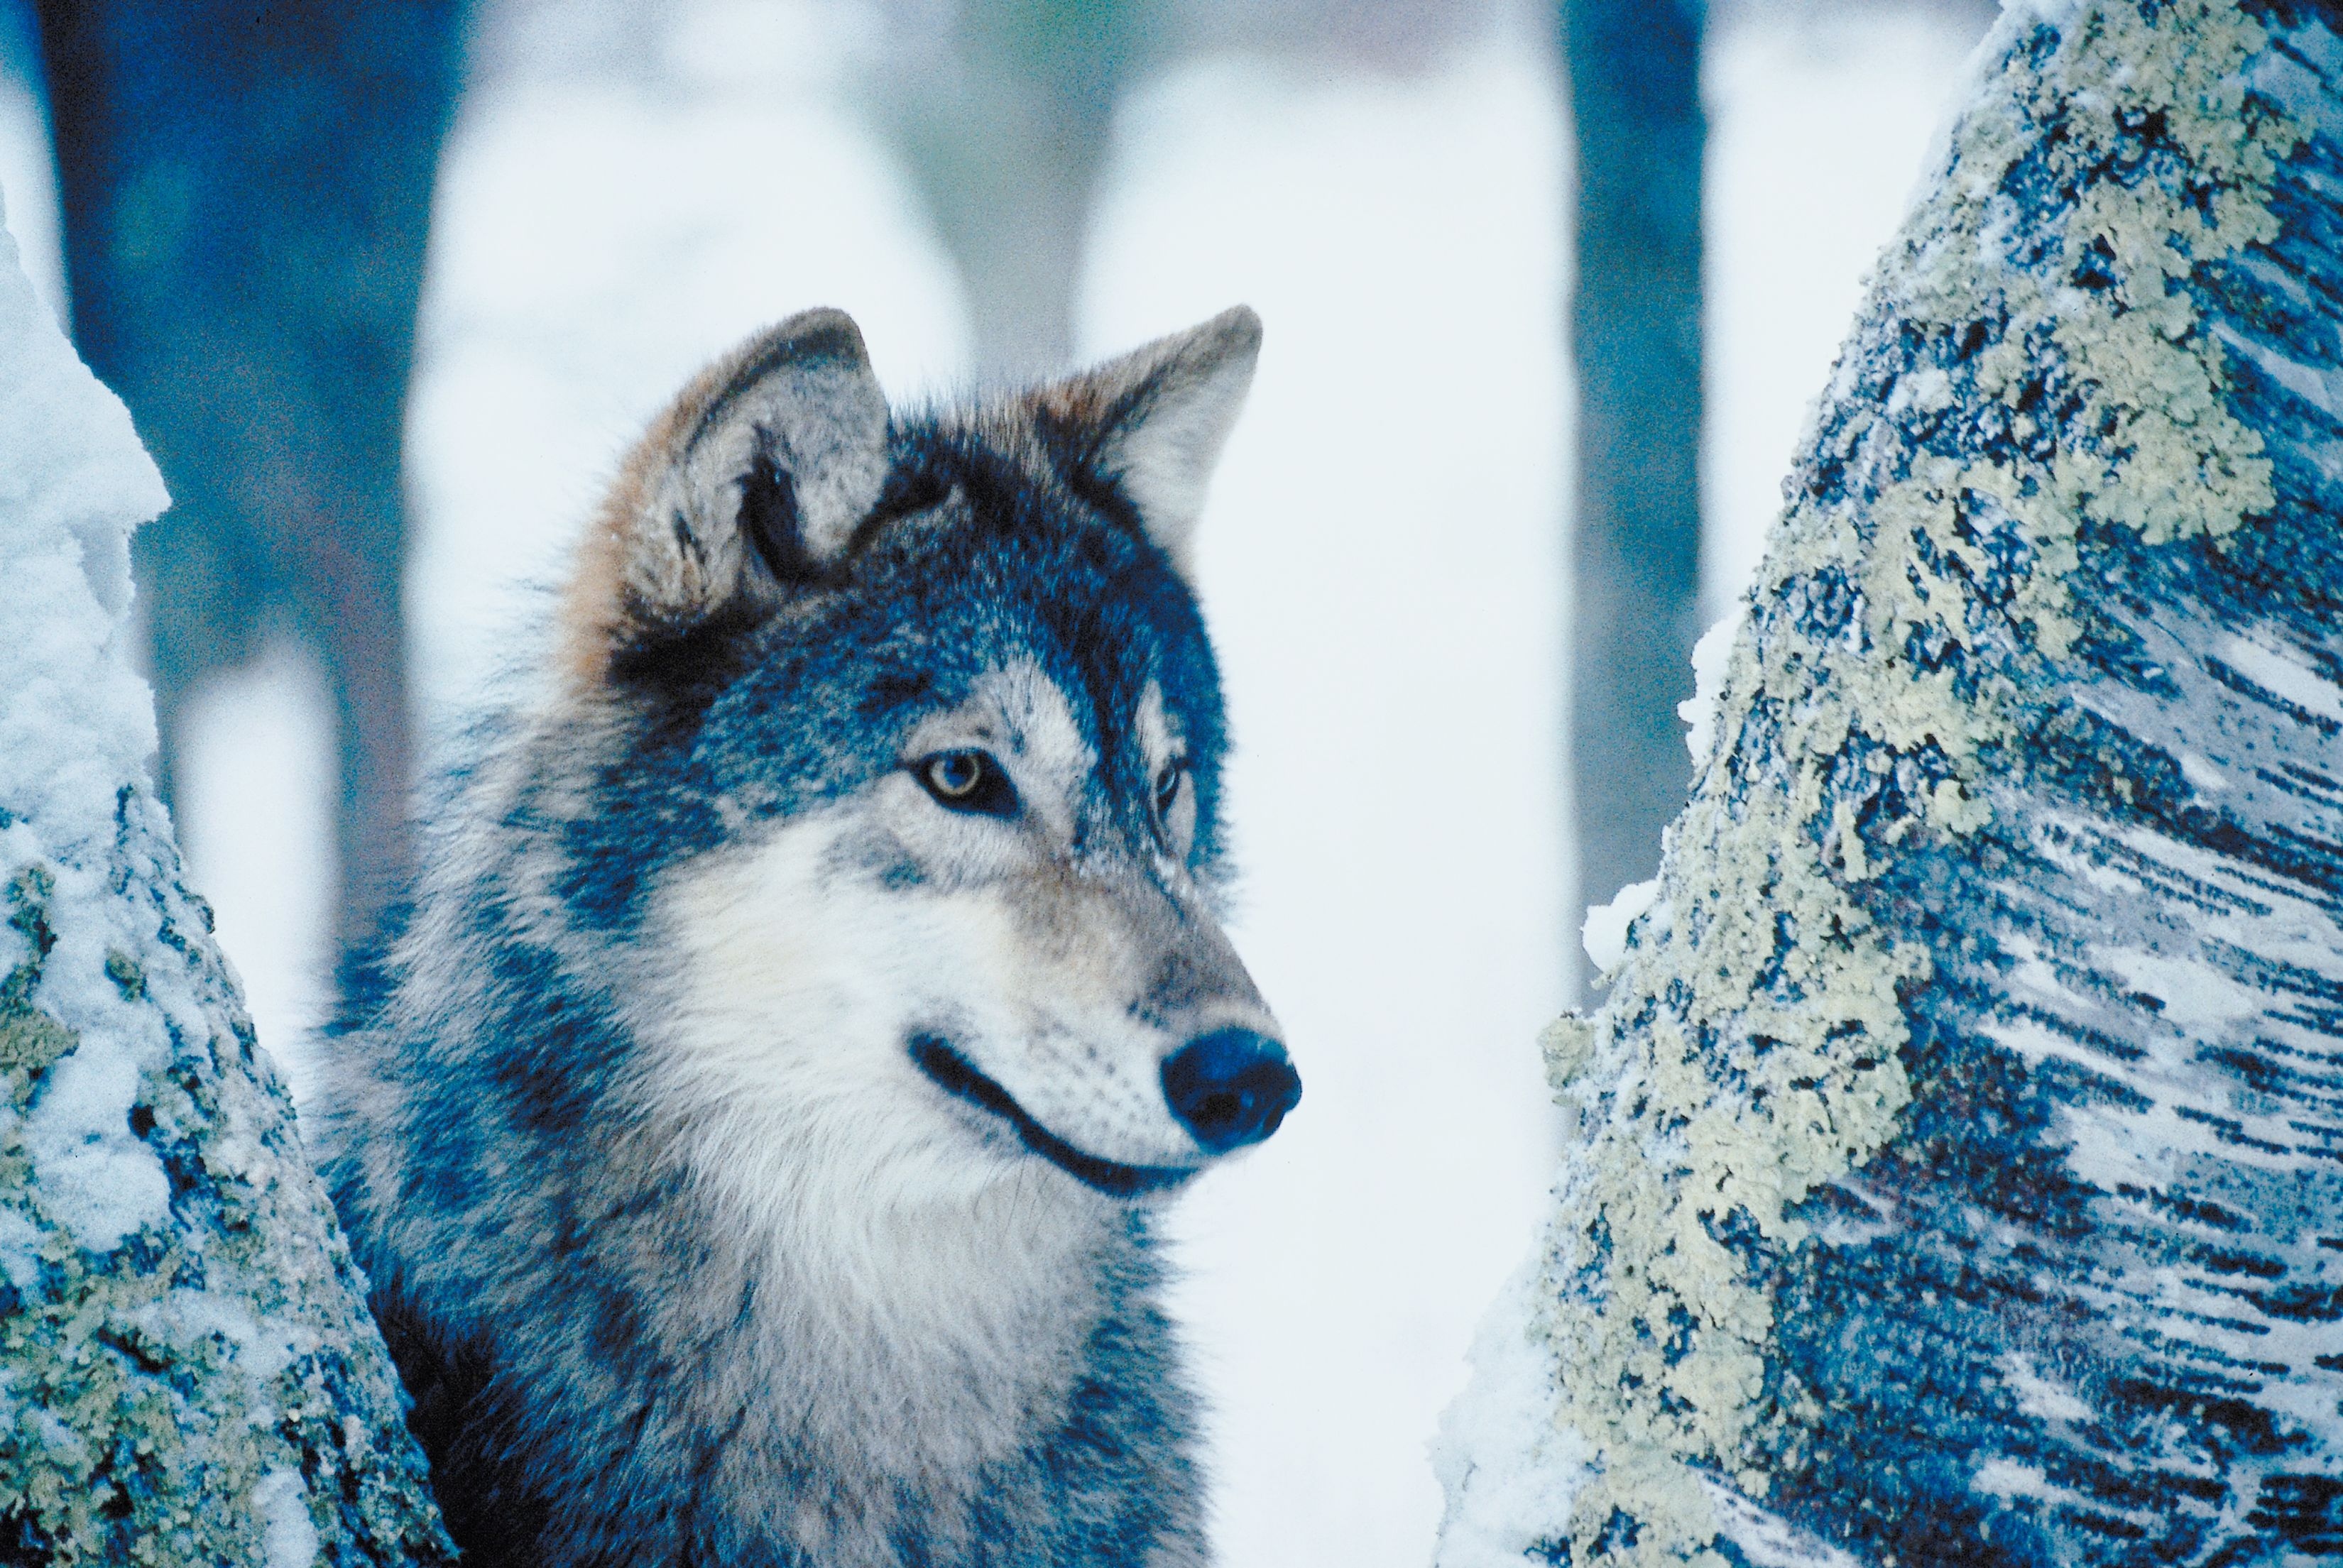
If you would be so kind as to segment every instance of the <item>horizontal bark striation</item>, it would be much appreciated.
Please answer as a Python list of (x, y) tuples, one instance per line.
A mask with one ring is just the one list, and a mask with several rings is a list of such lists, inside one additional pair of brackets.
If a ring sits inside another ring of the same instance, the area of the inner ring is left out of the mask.
[[(1550, 1358), (1529, 1455), (1450, 1451), (1449, 1568), (1521, 1557), (1576, 1564), (2276, 1564), (2343, 1554), (2343, 10), (2228, 0), (2042, 0), (2011, 6), (1943, 165), (1887, 257), (1821, 407), (1732, 656), (1694, 799), (1670, 831), (1659, 900), (1637, 922), (1603, 1010), (1549, 1036), (1555, 1080), (1584, 1135), (1565, 1167), (1523, 1333)], [(1504, 1337), (1475, 1356), (1523, 1382)]]
[[(2334, 242), (2343, 181), (2343, 52), (2318, 19), (2291, 15), (2253, 77), (2308, 136), (2271, 183), (2275, 238), (2189, 279), (2197, 314), (2228, 348), (2230, 411), (2263, 438), (2276, 505), (2235, 532), (2161, 545), (2122, 525), (2084, 528), (2071, 615), (2083, 633), (2066, 659), (2031, 663), (2021, 638), (2004, 655), (2021, 675), (2019, 732), (1986, 752), (1988, 826), (1889, 861), (1858, 900), (1897, 936), (1926, 944), (1933, 978), (1909, 1008), (1911, 1104), (1892, 1143), (1805, 1205), (1816, 1244), (1769, 1261), (1778, 1325), (1767, 1444), (1774, 1508), (1865, 1560), (1908, 1563), (2266, 1563), (2343, 1554), (2343, 251)], [(1907, 344), (1871, 347), (1886, 382), (1909, 373)], [(1855, 787), (1859, 819), (1878, 791)]]

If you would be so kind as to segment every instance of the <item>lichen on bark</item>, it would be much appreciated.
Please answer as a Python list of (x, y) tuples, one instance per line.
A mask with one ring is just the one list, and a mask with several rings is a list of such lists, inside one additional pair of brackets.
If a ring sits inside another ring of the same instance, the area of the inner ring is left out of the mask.
[[(1894, 1402), (1862, 1396), (1835, 1356), (1872, 1357), (1924, 1383), (1935, 1372), (1862, 1336), (1890, 1320), (1815, 1282), (1927, 1272), (1875, 1261), (1925, 1231), (1901, 1182), (1949, 1172), (1906, 1149), (1954, 1100), (1984, 1117), (2031, 1103), (2041, 1063), (2005, 1046), (1985, 993), (2057, 922), (2000, 917), (1998, 879), (2046, 854), (2076, 777), (2122, 779), (2127, 747), (2074, 739), (2134, 672), (2133, 595), (2109, 590), (2150, 571), (2219, 570), (2281, 501), (2267, 430), (2298, 430), (2237, 397), (2233, 345), (2256, 312), (2221, 286), (2280, 237), (2280, 177), (2316, 182), (2328, 144), (2269, 87), (2269, 63), (2325, 27), (2316, 10), (2182, 0), (2014, 5), (1998, 27), (1935, 176), (1886, 256), (1817, 415), (1737, 638), (1693, 799), (1668, 835), (1661, 899), (1636, 924), (1603, 1008), (1548, 1031), (1549, 1069), (1582, 1133), (1565, 1166), (1527, 1334), (1553, 1359), (1546, 1519), (1511, 1526), (1526, 1555), (1580, 1564), (1751, 1561), (1759, 1529), (1818, 1560), (1838, 1547), (1888, 1548), (1885, 1562), (1991, 1560), (2005, 1515), (2056, 1509), (1939, 1478), (1998, 1503), (1976, 1535), (1838, 1515), (1814, 1501), (1819, 1474), (1848, 1485), (1859, 1427)], [(1508, 1457), (1452, 1462), (1452, 1517), (1473, 1507), (1471, 1472)], [(2046, 1112), (2019, 1163), (2072, 1139), (2073, 1122)], [(1966, 1225), (2023, 1194), (1969, 1204), (1949, 1186), (1934, 1199)], [(1823, 1302), (1847, 1312), (1840, 1351), (1816, 1350)], [(2009, 1333), (1999, 1295), (1964, 1332)], [(1912, 1462), (1954, 1476), (1960, 1462), (1916, 1442)], [(2006, 1342), (1992, 1398), (2016, 1395)]]

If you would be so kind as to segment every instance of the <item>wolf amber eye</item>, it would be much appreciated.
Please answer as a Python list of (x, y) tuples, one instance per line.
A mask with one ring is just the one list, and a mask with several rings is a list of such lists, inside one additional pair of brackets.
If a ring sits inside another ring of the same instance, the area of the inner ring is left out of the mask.
[(1013, 809), (1016, 799), (999, 763), (985, 752), (971, 750), (954, 750), (930, 757), (918, 765), (917, 773), (925, 788), (937, 801), (951, 809), (1008, 816)]
[(1168, 849), (1183, 859), (1192, 849), (1196, 823), (1196, 809), (1189, 769), (1182, 764), (1168, 768), (1155, 784), (1154, 799), (1157, 825)]
[(946, 798), (957, 799), (973, 794), (982, 782), (984, 770), (982, 759), (975, 753), (955, 752), (934, 758), (928, 765), (929, 782), (936, 793)]

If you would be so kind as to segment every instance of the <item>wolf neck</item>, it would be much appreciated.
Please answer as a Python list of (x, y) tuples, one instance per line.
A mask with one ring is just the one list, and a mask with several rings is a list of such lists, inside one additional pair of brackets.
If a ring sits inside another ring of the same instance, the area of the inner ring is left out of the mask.
[[(437, 866), (414, 929), (444, 940), (410, 941), (395, 1011), (413, 1128), (493, 1127), (454, 1149), (498, 1150), (498, 1169), (412, 1186), (429, 1194), (526, 1189), (529, 1212), (449, 1213), (483, 1247), (444, 1247), (448, 1227), (412, 1226), (399, 1265), (457, 1345), (491, 1334), (508, 1382), (533, 1390), (544, 1455), (520, 1459), (518, 1474), (618, 1462), (624, 1488), (659, 1488), (688, 1473), (694, 1506), (729, 1521), (709, 1538), (786, 1540), (798, 1562), (896, 1564), (898, 1538), (957, 1539), (979, 1529), (1005, 1478), (1036, 1496), (1064, 1483), (1052, 1465), (1063, 1442), (1111, 1449), (1142, 1492), (1184, 1439), (1185, 1406), (1154, 1299), (1158, 1274), (1135, 1214), (1035, 1157), (976, 1158), (928, 1118), (901, 1112), (933, 1089), (824, 985), (796, 987), (769, 963), (698, 971), (648, 946), (585, 936), (555, 898), (567, 861), (555, 835), (507, 836), (504, 854)], [(488, 819), (559, 815), (559, 793), (540, 786), (517, 805), (489, 775), (473, 808)], [(562, 1050), (539, 1052), (552, 1000), (561, 1002)], [(408, 1187), (386, 1171), (380, 1204)], [(578, 1540), (618, 1523), (578, 1520)]]
[(1035, 1161), (1032, 1171), (968, 1192), (909, 1193), (861, 1176), (850, 1157), (744, 1162), (730, 1150), (727, 1177), (701, 1186), (712, 1233), (732, 1238), (719, 1270), (739, 1269), (745, 1311), (729, 1348), (709, 1347), (716, 1359), (737, 1355), (758, 1365), (780, 1444), (809, 1445), (829, 1469), (857, 1454), (873, 1481), (909, 1474), (960, 1473), (1031, 1448), (1040, 1433), (1064, 1422), (1100, 1324), (1119, 1311), (1141, 1247), (1129, 1216), (1103, 1201), (1068, 1201), (1062, 1176)]

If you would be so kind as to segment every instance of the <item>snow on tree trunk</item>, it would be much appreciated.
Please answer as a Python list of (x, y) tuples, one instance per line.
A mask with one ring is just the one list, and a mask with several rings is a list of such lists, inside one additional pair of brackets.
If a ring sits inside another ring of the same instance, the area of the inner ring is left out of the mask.
[(2006, 13), (1935, 176), (1888, 255), (1825, 397), (1694, 749), (1699, 778), (1599, 1011), (1550, 1031), (1551, 1072), (1580, 1126), (1543, 1246), (1489, 1320), (1442, 1441), (1443, 1568), (1519, 1563), (2280, 1564), (2343, 1553), (2343, 7), (2289, 0), (2032, 0)]
[(123, 407), (79, 363), (0, 238), (0, 1563), (434, 1564), (453, 1561), (405, 1423), (399, 1388), (322, 1187), (310, 1171), (290, 1110), (210, 935), (208, 909), (185, 886), (167, 818), (152, 795), (146, 768), (156, 740), (149, 692), (127, 664), (130, 531), (167, 502)]

